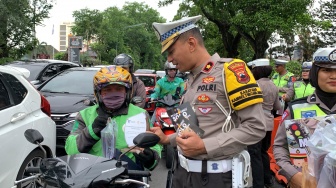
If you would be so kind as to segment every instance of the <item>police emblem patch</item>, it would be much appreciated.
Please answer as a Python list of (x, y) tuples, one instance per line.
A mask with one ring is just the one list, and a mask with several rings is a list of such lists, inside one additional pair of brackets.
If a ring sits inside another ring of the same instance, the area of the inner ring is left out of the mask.
[(215, 78), (216, 77), (209, 76), (204, 78), (203, 77), (202, 83), (206, 83), (206, 84), (214, 82)]
[(205, 103), (203, 102), (208, 102), (210, 100), (209, 96), (206, 95), (206, 94), (202, 94), (197, 97), (198, 101)]
[(308, 111), (301, 111), (301, 118), (305, 118), (316, 117), (316, 110), (312, 110)]
[(329, 55), (329, 57), (328, 57), (331, 62), (336, 63), (336, 50), (333, 50)]
[(236, 77), (236, 78), (239, 83), (246, 84), (250, 81), (250, 78), (246, 70), (246, 67), (244, 62), (235, 62), (228, 66), (228, 69), (232, 71)]
[(212, 170), (218, 170), (218, 163), (212, 163), (211, 166), (212, 166)]
[(198, 109), (201, 113), (205, 115), (209, 113), (212, 109), (212, 107), (206, 107), (208, 108), (204, 107), (198, 107)]
[(207, 73), (211, 71), (214, 66), (214, 63), (212, 62), (208, 62), (204, 67), (202, 70), (202, 72)]
[(310, 101), (312, 102), (316, 102), (316, 97), (314, 93), (312, 96), (311, 94)]

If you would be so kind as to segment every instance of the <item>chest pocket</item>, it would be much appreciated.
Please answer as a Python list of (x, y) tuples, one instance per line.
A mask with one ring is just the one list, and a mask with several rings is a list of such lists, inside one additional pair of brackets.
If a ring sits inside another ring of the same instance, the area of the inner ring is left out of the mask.
[(193, 103), (196, 105), (211, 105), (215, 104), (215, 103), (217, 99), (217, 93), (215, 92), (199, 92), (198, 94), (197, 92), (194, 98)]

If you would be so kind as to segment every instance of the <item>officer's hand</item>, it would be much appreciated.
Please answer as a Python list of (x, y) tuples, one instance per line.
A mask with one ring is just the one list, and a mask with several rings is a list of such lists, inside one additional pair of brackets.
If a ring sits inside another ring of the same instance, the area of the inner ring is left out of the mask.
[(155, 156), (154, 151), (150, 150), (152, 149), (147, 148), (146, 147), (143, 151), (138, 154), (137, 153), (133, 153), (134, 156), (142, 163), (144, 167), (148, 169), (153, 166), (153, 165), (155, 162)]
[(106, 127), (108, 116), (109, 115), (102, 114), (100, 115), (98, 115), (95, 119), (92, 125), (92, 128), (95, 134), (99, 137), (101, 136), (101, 130), (102, 130)]
[(282, 94), (282, 98), (285, 102), (287, 95), (286, 94)]
[(188, 157), (193, 157), (198, 155), (207, 153), (205, 147), (203, 140), (193, 131), (183, 131), (181, 135), (176, 137), (176, 140), (178, 147), (179, 145), (184, 155)]
[(152, 127), (151, 126), (150, 131), (160, 137), (160, 141), (158, 142), (161, 144), (166, 145), (170, 143), (169, 137), (163, 133), (160, 127)]
[(299, 172), (297, 173), (291, 178), (289, 183), (290, 187), (291, 188), (301, 188), (302, 186), (302, 172)]

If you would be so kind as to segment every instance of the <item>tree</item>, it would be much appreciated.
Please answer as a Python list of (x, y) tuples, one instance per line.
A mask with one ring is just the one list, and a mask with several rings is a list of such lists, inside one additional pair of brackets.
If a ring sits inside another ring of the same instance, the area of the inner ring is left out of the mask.
[(48, 17), (49, 11), (52, 7), (52, 0), (1, 0), (0, 3), (0, 58), (5, 58), (9, 57), (17, 59), (27, 52), (33, 50), (37, 43), (38, 42), (35, 37), (35, 26), (41, 24), (43, 20)]
[(100, 27), (100, 25), (102, 22), (103, 17), (102, 13), (98, 10), (94, 9), (95, 10), (91, 10), (86, 8), (78, 11), (74, 11), (73, 14), (74, 19), (75, 17), (75, 24), (71, 29), (72, 33), (77, 36), (83, 36), (84, 40), (86, 40), (88, 47), (90, 44), (90, 40), (95, 39)]
[[(217, 25), (222, 36), (222, 42), (230, 57), (235, 57), (239, 54), (235, 52), (241, 37), (245, 39), (252, 48), (254, 52), (254, 59), (264, 57), (266, 49), (269, 47), (267, 41), (275, 31), (282, 31), (291, 32), (298, 24), (305, 25), (310, 24), (312, 21), (311, 17), (308, 13), (308, 8), (314, 0), (295, 0), (291, 1), (265, 0), (189, 0), (182, 3), (193, 3), (193, 5), (199, 7), (206, 18)], [(163, 6), (172, 2), (174, 0), (163, 0), (158, 4)]]
[(320, 27), (319, 28), (318, 26), (317, 31), (321, 37), (321, 40), (327, 45), (336, 45), (336, 0), (323, 0), (325, 1), (320, 1), (320, 5), (321, 5), (319, 8), (315, 9), (316, 14), (315, 15), (318, 19), (326, 21), (324, 26)]
[[(96, 37), (95, 43), (90, 44), (91, 49), (96, 52), (102, 61), (112, 63), (115, 56), (121, 53), (126, 53), (131, 55), (135, 62), (135, 69), (144, 67), (147, 68), (158, 69), (163, 67), (164, 58), (161, 54), (160, 45), (152, 29), (152, 22), (164, 22), (165, 20), (161, 17), (157, 11), (142, 3), (135, 3), (127, 3), (120, 9), (116, 7), (110, 7), (105, 10), (106, 11), (91, 13), (95, 11), (85, 10), (81, 10), (74, 14), (75, 20), (77, 20), (76, 25), (73, 30), (79, 33), (79, 31), (86, 31), (86, 20), (95, 19), (96, 15), (100, 15), (101, 19), (97, 19), (98, 23), (94, 23), (95, 30), (93, 30), (92, 35)], [(88, 16), (84, 19), (76, 17), (85, 15)]]

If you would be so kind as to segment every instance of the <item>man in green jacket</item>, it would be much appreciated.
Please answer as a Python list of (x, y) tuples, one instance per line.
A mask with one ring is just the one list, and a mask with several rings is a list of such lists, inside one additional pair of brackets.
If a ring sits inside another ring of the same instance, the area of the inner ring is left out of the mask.
[[(79, 153), (88, 153), (99, 156), (104, 156), (101, 136), (101, 132), (106, 126), (109, 117), (116, 122), (117, 127), (114, 128), (115, 143), (114, 147), (116, 150), (114, 158), (118, 158), (120, 154), (126, 151), (130, 146), (126, 139), (128, 133), (124, 131), (129, 119), (136, 116), (143, 119), (137, 119), (138, 122), (143, 122), (144, 131), (149, 129), (151, 125), (149, 120), (149, 116), (145, 110), (134, 105), (130, 104), (130, 100), (132, 89), (132, 78), (130, 73), (126, 70), (119, 66), (108, 66), (100, 69), (93, 78), (94, 88), (94, 93), (96, 98), (97, 104), (80, 111), (76, 118), (72, 131), (68, 138), (67, 138), (65, 147), (67, 154), (71, 155)], [(161, 145), (157, 145), (151, 148), (140, 148), (134, 152), (130, 152), (126, 154), (123, 160), (127, 161), (129, 169), (136, 170), (142, 170), (144, 167), (151, 170), (157, 165), (161, 154)]]
[(286, 65), (288, 62), (289, 61), (275, 59), (275, 70), (276, 72), (272, 77), (273, 82), (277, 87), (279, 91), (279, 97), (281, 97), (284, 95), (282, 94), (287, 94), (289, 96), (293, 96), (293, 91), (294, 93), (292, 86), (295, 80), (295, 78), (294, 74), (288, 71), (287, 72)]
[(179, 95), (182, 95), (184, 88), (185, 83), (182, 78), (176, 77), (177, 73), (177, 69), (175, 65), (174, 65), (170, 62), (166, 62), (164, 66), (164, 69), (166, 73), (166, 76), (160, 79), (156, 84), (154, 91), (155, 92), (151, 94), (151, 100), (158, 99), (162, 98), (167, 95), (170, 94), (174, 96), (176, 93), (177, 88), (180, 87)]

